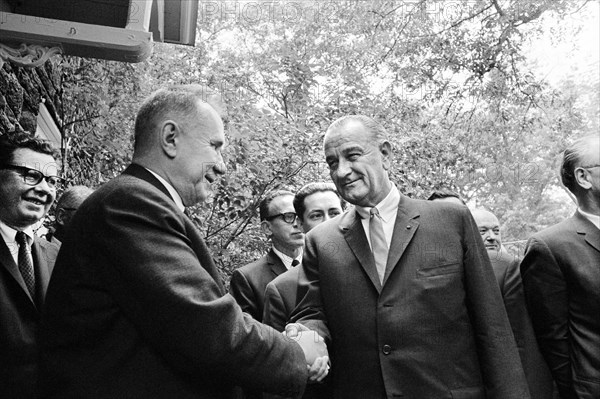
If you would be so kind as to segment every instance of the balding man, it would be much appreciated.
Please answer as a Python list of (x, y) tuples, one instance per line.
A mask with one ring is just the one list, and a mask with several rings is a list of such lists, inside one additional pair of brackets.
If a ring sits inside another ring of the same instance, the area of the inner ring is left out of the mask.
[(502, 245), (500, 222), (494, 214), (485, 209), (474, 209), (472, 213), (487, 251), (501, 292), (508, 317), (515, 339), (529, 388), (531, 399), (548, 399), (553, 397), (553, 386), (550, 372), (539, 350), (528, 313), (524, 302), (522, 283), (519, 270), (519, 259), (511, 254)]
[(578, 208), (571, 218), (533, 235), (528, 241), (524, 258), (520, 266), (526, 301), (540, 348), (551, 370), (562, 399), (600, 399), (600, 136), (594, 135), (582, 138), (576, 141), (564, 151), (561, 172), (562, 183), (577, 198)]
[(227, 398), (235, 384), (284, 395), (301, 395), (307, 380), (307, 365), (317, 359), (317, 349), (324, 351), (324, 344), (310, 335), (299, 344), (244, 314), (231, 296), (225, 294), (218, 271), (199, 232), (184, 212), (184, 207), (209, 199), (212, 184), (226, 171), (220, 152), (225, 141), (223, 123), (214, 108), (204, 101), (196, 87), (180, 86), (157, 91), (144, 101), (136, 118), (133, 161), (123, 174), (100, 187), (79, 208), (65, 237), (49, 289), (42, 325), (41, 388), (43, 398), (151, 398), (156, 399)]
[(94, 190), (86, 186), (76, 185), (65, 190), (58, 200), (55, 212), (55, 219), (54, 230), (46, 235), (46, 239), (59, 245), (60, 245), (63, 239), (64, 239), (65, 231), (72, 217), (81, 204)]
[(440, 201), (415, 200), (403, 195), (390, 180), (389, 171), (392, 164), (392, 148), (383, 126), (367, 116), (353, 115), (335, 120), (324, 135), (324, 151), (331, 177), (342, 198), (355, 206), (353, 210), (314, 227), (307, 235), (298, 291), (305, 293), (290, 318), (317, 330), (331, 341), (333, 399), (367, 399), (397, 398), (409, 399), (442, 398), (524, 399), (530, 397), (515, 343), (487, 255), (477, 232), (477, 228), (467, 207)]

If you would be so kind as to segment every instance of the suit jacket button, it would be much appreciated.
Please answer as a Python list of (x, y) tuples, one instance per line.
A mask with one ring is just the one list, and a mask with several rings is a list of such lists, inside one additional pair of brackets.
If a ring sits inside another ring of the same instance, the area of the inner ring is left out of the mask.
[(383, 346), (382, 351), (384, 355), (386, 355), (390, 354), (392, 349), (391, 346), (386, 344), (386, 345)]

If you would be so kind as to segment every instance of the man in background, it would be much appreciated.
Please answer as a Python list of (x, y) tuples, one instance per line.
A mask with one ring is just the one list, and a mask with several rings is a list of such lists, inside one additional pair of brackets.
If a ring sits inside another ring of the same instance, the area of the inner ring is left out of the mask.
[(0, 136), (0, 397), (31, 399), (36, 397), (35, 390), (38, 374), (38, 346), (37, 337), (44, 298), (58, 249), (56, 245), (39, 238), (34, 234), (33, 227), (45, 217), (56, 196), (56, 190), (60, 182), (56, 160), (57, 152), (49, 142), (24, 133)]
[[(345, 204), (332, 183), (309, 183), (301, 188), (294, 196), (293, 204), (301, 224), (302, 230), (306, 234), (314, 227), (343, 213)], [(297, 304), (298, 299), (304, 295), (297, 293), (299, 272), (303, 269), (299, 267), (294, 267), (277, 277), (266, 286), (263, 316), (263, 322), (280, 331), (284, 331), (286, 325), (293, 310)], [(302, 399), (327, 399), (331, 397), (330, 384), (313, 384), (307, 387)]]
[(512, 255), (508, 251), (502, 244), (500, 225), (498, 218), (492, 213), (484, 209), (474, 209), (472, 213), (487, 251), (501, 292), (508, 317), (515, 339), (530, 393), (532, 399), (549, 399), (553, 397), (553, 385), (551, 375), (538, 347), (529, 315), (526, 309), (521, 278), (519, 270), (519, 259)]
[(457, 204), (458, 205), (466, 205), (464, 201), (459, 194), (453, 191), (446, 189), (440, 189), (432, 192), (426, 200), (433, 201), (444, 201)]
[[(221, 152), (225, 140), (223, 124), (214, 107), (202, 99), (198, 86), (177, 86), (156, 91), (143, 102), (136, 118), (134, 152), (131, 165), (119, 176), (97, 189), (80, 207), (72, 220), (61, 249), (49, 288), (41, 327), (41, 398), (107, 398), (121, 397), (165, 399), (228, 398), (234, 385), (246, 386), (284, 395), (301, 395), (307, 381), (309, 365), (326, 352), (324, 345), (311, 334), (295, 342), (244, 314), (231, 296), (225, 294), (218, 272), (204, 241), (193, 223), (184, 213), (184, 209), (210, 197), (212, 184), (226, 171)], [(325, 366), (317, 369), (324, 374)]]
[(46, 234), (45, 238), (50, 241), (60, 245), (63, 239), (64, 239), (65, 231), (72, 217), (81, 204), (94, 190), (86, 186), (78, 185), (70, 187), (64, 191), (58, 200), (56, 205), (54, 230)]
[(596, 135), (580, 138), (564, 151), (560, 174), (563, 185), (576, 197), (578, 207), (574, 215), (567, 220), (535, 234), (529, 239), (520, 268), (523, 281), (526, 302), (540, 349), (550, 369), (562, 399), (598, 399), (600, 395), (600, 137)]
[[(343, 213), (344, 204), (335, 187), (332, 183), (309, 183), (301, 188), (295, 195), (293, 201), (294, 208), (300, 222), (302, 230), (306, 234), (314, 227)], [(292, 311), (297, 303), (297, 286), (300, 267), (294, 267), (277, 277), (266, 286), (264, 303), (263, 322), (280, 331), (284, 330)]]
[(300, 227), (299, 220), (293, 205), (294, 195), (291, 191), (279, 190), (269, 194), (261, 201), (259, 209), (261, 224), (261, 229), (271, 242), (272, 246), (268, 253), (256, 261), (237, 269), (233, 272), (230, 284), (230, 292), (242, 309), (258, 321), (262, 321), (266, 285), (278, 276), (300, 264), (302, 257), (302, 249), (304, 242), (304, 235)]

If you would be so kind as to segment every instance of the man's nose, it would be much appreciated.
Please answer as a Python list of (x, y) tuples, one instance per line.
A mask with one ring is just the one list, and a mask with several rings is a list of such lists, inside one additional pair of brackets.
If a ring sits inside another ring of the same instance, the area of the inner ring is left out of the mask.
[(338, 176), (344, 176), (348, 175), (351, 171), (351, 163), (341, 158), (338, 162), (337, 172)]
[(219, 157), (213, 168), (214, 172), (217, 174), (218, 174), (222, 175), (226, 173), (226, 165), (221, 154), (219, 154)]

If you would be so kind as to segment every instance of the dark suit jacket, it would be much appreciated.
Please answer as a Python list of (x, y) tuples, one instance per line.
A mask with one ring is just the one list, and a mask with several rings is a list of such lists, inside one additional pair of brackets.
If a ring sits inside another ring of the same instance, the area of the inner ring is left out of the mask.
[(511, 255), (506, 249), (502, 248), (502, 250), (488, 253), (504, 302), (508, 317), (515, 339), (529, 388), (531, 399), (549, 399), (553, 397), (553, 380), (549, 369), (542, 356), (537, 343), (529, 315), (526, 309), (519, 267), (520, 260), (516, 257)]
[(256, 261), (237, 269), (233, 272), (230, 284), (230, 292), (242, 309), (258, 321), (262, 321), (264, 299), (264, 295), (267, 284), (275, 278), (288, 270), (272, 249), (266, 255)]
[(320, 332), (328, 341), (332, 364), (331, 374), (335, 399), (400, 398), (407, 399), (439, 398), (516, 399), (529, 398), (528, 390), (515, 343), (488, 256), (469, 210), (465, 207), (447, 203), (415, 200), (401, 196), (383, 284), (379, 280), (374, 261), (360, 218), (354, 211), (316, 226), (307, 234), (303, 263), (307, 293), (294, 311), (292, 318)]
[[(284, 331), (286, 325), (297, 303), (298, 284), (299, 274), (302, 273), (302, 268), (298, 265), (275, 278), (275, 279), (266, 285), (263, 315), (263, 323), (269, 325), (279, 331)], [(305, 392), (302, 399), (328, 399), (332, 396), (331, 385), (327, 380), (321, 383), (307, 385)]]
[(0, 396), (8, 398), (34, 398), (37, 375), (37, 361), (38, 353), (37, 336), (40, 320), (40, 311), (59, 247), (42, 239), (35, 238), (32, 247), (32, 252), (36, 281), (36, 297), (32, 299), (19, 270), (4, 240), (0, 237)]
[(562, 399), (600, 399), (600, 230), (578, 212), (574, 216), (556, 225), (533, 235), (528, 242), (521, 269), (526, 301), (540, 348), (550, 368)]
[(297, 292), (299, 272), (302, 270), (301, 266), (297, 266), (280, 275), (267, 284), (265, 291), (264, 307), (262, 319), (265, 324), (269, 325), (279, 331), (284, 331), (286, 325), (292, 312), (297, 304)]
[(83, 203), (74, 217), (57, 260), (42, 320), (40, 381), (43, 398), (227, 398), (233, 385), (245, 385), (292, 396), (301, 394), (307, 378), (306, 364), (302, 348), (276, 331), (253, 320), (242, 312), (230, 295), (224, 294), (218, 272), (196, 227), (177, 207), (162, 184), (145, 169), (133, 164), (123, 174), (100, 188)]

